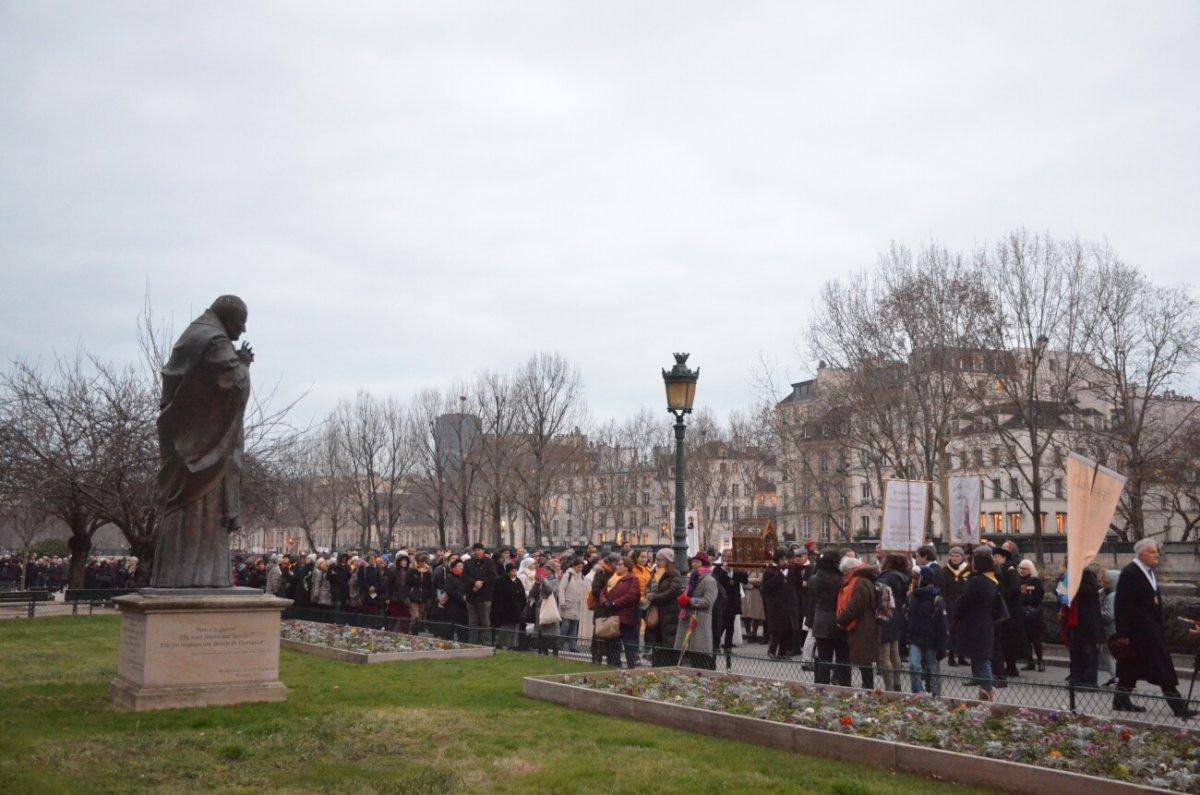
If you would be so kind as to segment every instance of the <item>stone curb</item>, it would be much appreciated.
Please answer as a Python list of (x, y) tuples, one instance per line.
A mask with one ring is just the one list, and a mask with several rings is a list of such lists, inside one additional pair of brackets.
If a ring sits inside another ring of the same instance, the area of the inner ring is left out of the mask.
[(490, 647), (474, 647), (455, 649), (405, 652), (374, 653), (351, 651), (281, 638), (280, 642), (281, 648), (343, 662), (363, 664), (374, 664), (428, 660), (441, 660), (492, 657), (495, 650)]
[[(1131, 795), (1135, 793), (1171, 793), (1167, 790), (1075, 773), (932, 748), (878, 740), (681, 705), (662, 703), (563, 683), (564, 678), (583, 674), (524, 678), (523, 695), (571, 707), (717, 737), (746, 742), (787, 751), (847, 761), (911, 775), (999, 791), (1035, 795)], [(730, 676), (686, 669), (660, 668), (657, 672), (681, 672), (701, 677)], [(586, 673), (593, 678), (612, 678), (621, 672), (607, 671)], [(740, 675), (740, 679), (774, 680)]]

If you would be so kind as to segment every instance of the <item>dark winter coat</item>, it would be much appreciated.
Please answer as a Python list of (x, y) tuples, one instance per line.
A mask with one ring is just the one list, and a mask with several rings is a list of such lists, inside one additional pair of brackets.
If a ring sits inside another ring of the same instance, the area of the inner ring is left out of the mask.
[(908, 573), (895, 569), (890, 569), (878, 574), (878, 580), (888, 585), (892, 589), (895, 608), (891, 619), (880, 626), (880, 643), (888, 643), (897, 642), (903, 639), (905, 630), (908, 589), (911, 582), (911, 577)]
[[(466, 584), (466, 600), (472, 602), (487, 602), (492, 600), (495, 583), (498, 579), (494, 562), (485, 557), (477, 560), (473, 556), (464, 560), (462, 577)], [(474, 585), (475, 581), (480, 581), (484, 584), (479, 590), (475, 590)]]
[(876, 572), (871, 566), (862, 565), (849, 573), (847, 583), (843, 588), (850, 587), (849, 600), (836, 615), (837, 624), (847, 631), (849, 647), (849, 663), (862, 666), (870, 665), (878, 660), (880, 647), (878, 624), (875, 617), (876, 598), (875, 591)]
[(631, 572), (614, 583), (611, 587), (601, 592), (600, 603), (606, 611), (606, 616), (617, 615), (622, 626), (637, 626), (640, 620), (638, 607), (640, 600), (640, 586), (638, 580)]
[(1027, 655), (1028, 641), (1022, 616), (1021, 597), (1021, 577), (1015, 566), (1005, 563), (996, 572), (999, 588), (1006, 605), (1010, 619), (1004, 622), (1001, 631), (1004, 637), (1006, 657), (1023, 657)]
[(1078, 623), (1071, 631), (1072, 642), (1080, 644), (1100, 644), (1106, 642), (1101, 607), (1100, 585), (1097, 576), (1089, 569), (1085, 569), (1081, 575), (1080, 586), (1075, 595), (1075, 602)]
[(953, 616), (957, 623), (956, 650), (959, 655), (974, 660), (992, 660), (994, 645), (994, 614), (999, 586), (988, 575), (976, 573), (967, 578), (955, 604)]
[(464, 625), (468, 624), (468, 615), (466, 605), (466, 595), (467, 585), (462, 575), (457, 575), (448, 571), (444, 584), (444, 589), (448, 599), (444, 612), (446, 622)]
[(811, 624), (815, 638), (834, 638), (845, 634), (837, 625), (836, 614), (838, 594), (843, 583), (842, 577), (836, 572), (818, 569), (808, 580), (807, 601), (813, 608)]
[(653, 574), (647, 588), (647, 597), (650, 605), (657, 608), (659, 619), (658, 627), (646, 629), (645, 637), (648, 644), (673, 648), (677, 631), (679, 607), (677, 601), (684, 588), (684, 580), (672, 564), (660, 578)]
[[(1118, 677), (1124, 680), (1136, 678), (1168, 689), (1177, 686), (1178, 682), (1171, 659), (1166, 647), (1161, 592), (1156, 590), (1135, 561), (1123, 567), (1117, 586), (1115, 604), (1116, 637), (1131, 639), (1134, 656), (1127, 661), (1117, 660)], [(1081, 579), (1080, 594), (1084, 590)]]
[(1043, 637), (1045, 631), (1044, 614), (1043, 605), (1045, 589), (1043, 584), (1037, 576), (1022, 577), (1021, 581), (1022, 587), (1021, 601), (1022, 615), (1027, 635), (1030, 639)]
[(795, 595), (780, 567), (772, 565), (764, 571), (761, 589), (765, 606), (766, 619), (769, 629), (773, 632), (787, 631), (795, 625)]
[(908, 644), (925, 648), (933, 648), (938, 654), (946, 650), (948, 631), (948, 619), (944, 601), (937, 586), (927, 585), (918, 588), (911, 593), (907, 606), (906, 636)]
[(526, 603), (526, 594), (521, 579), (505, 577), (495, 583), (491, 608), (491, 620), (494, 625), (510, 625), (519, 623), (521, 615)]

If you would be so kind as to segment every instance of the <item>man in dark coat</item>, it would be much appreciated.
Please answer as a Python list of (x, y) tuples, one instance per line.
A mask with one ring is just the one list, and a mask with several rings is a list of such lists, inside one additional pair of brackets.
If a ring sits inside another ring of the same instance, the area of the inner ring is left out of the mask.
[(1017, 661), (1027, 656), (1027, 643), (1022, 616), (1020, 575), (1013, 561), (1014, 554), (1011, 548), (1004, 546), (993, 549), (996, 580), (1009, 617), (995, 625), (996, 639), (993, 651), (993, 675), (997, 687), (1006, 687), (1006, 678), (1019, 676)]
[(1135, 560), (1124, 567), (1118, 580), (1115, 603), (1116, 650), (1118, 682), (1113, 701), (1113, 710), (1141, 712), (1146, 709), (1132, 703), (1129, 695), (1140, 679), (1159, 686), (1176, 716), (1184, 719), (1195, 716), (1177, 689), (1178, 681), (1165, 639), (1161, 595), (1154, 570), (1159, 566), (1160, 549), (1153, 539), (1143, 539), (1134, 544)]
[(464, 563), (462, 576), (466, 586), (466, 603), (468, 614), (468, 622), (471, 629), (471, 642), (481, 645), (487, 644), (491, 636), (483, 630), (491, 627), (491, 604), (494, 594), (494, 587), (498, 577), (494, 563), (485, 556), (485, 549), (482, 543), (476, 542), (472, 547), (472, 554)]
[(1093, 687), (1098, 686), (1099, 645), (1105, 641), (1100, 601), (1100, 587), (1095, 572), (1085, 568), (1081, 575), (1080, 586), (1068, 611), (1074, 610), (1073, 620), (1069, 621), (1068, 646), (1071, 679), (1075, 684)]

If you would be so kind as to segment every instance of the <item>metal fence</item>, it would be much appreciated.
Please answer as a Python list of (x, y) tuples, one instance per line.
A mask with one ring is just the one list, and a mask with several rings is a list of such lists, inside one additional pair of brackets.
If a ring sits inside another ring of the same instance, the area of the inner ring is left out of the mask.
[[(903, 668), (894, 672), (874, 666), (865, 669), (856, 665), (825, 664), (809, 660), (775, 659), (724, 649), (711, 653), (698, 653), (640, 644), (633, 653), (634, 666), (641, 668), (675, 666), (708, 669), (818, 687), (827, 685), (926, 693), (935, 692), (942, 697), (974, 700), (979, 698), (981, 686), (969, 673), (949, 672), (944, 666), (933, 676)], [(351, 625), (395, 632), (408, 632), (494, 647), (500, 650), (548, 655), (598, 665), (628, 667), (629, 658), (620, 641), (568, 637), (546, 632), (468, 626), (309, 608), (288, 608), (283, 615), (284, 620), (304, 620)], [(1084, 686), (1065, 680), (1061, 684), (1026, 678), (1009, 678), (992, 690), (992, 701), (1002, 705), (1081, 713), (1097, 717), (1185, 726), (1193, 723), (1176, 717), (1172, 703), (1160, 693), (1140, 689), (1131, 695), (1134, 705), (1145, 711), (1134, 712), (1114, 710), (1114, 691), (1110, 688)], [(1193, 709), (1200, 708), (1198, 701), (1186, 702)], [(1192, 696), (1185, 680), (1185, 698)]]

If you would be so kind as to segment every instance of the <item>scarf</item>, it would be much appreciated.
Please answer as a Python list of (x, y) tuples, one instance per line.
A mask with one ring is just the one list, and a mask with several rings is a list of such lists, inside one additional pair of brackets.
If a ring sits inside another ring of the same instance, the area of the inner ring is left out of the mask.
[[(694, 595), (700, 581), (704, 577), (710, 575), (712, 571), (712, 567), (701, 567), (692, 571), (689, 575), (688, 584), (686, 590), (686, 595), (690, 597)], [(680, 608), (679, 621), (681, 623), (687, 620), (690, 606)], [(697, 618), (693, 613), (692, 618), (692, 623), (689, 629), (694, 628)]]
[[(866, 568), (864, 564), (851, 571), (848, 575), (838, 594), (836, 610), (836, 614), (841, 614), (849, 604), (853, 595), (853, 591), (862, 570)], [(845, 627), (845, 631), (849, 633), (853, 631), (858, 622), (857, 617)]]

